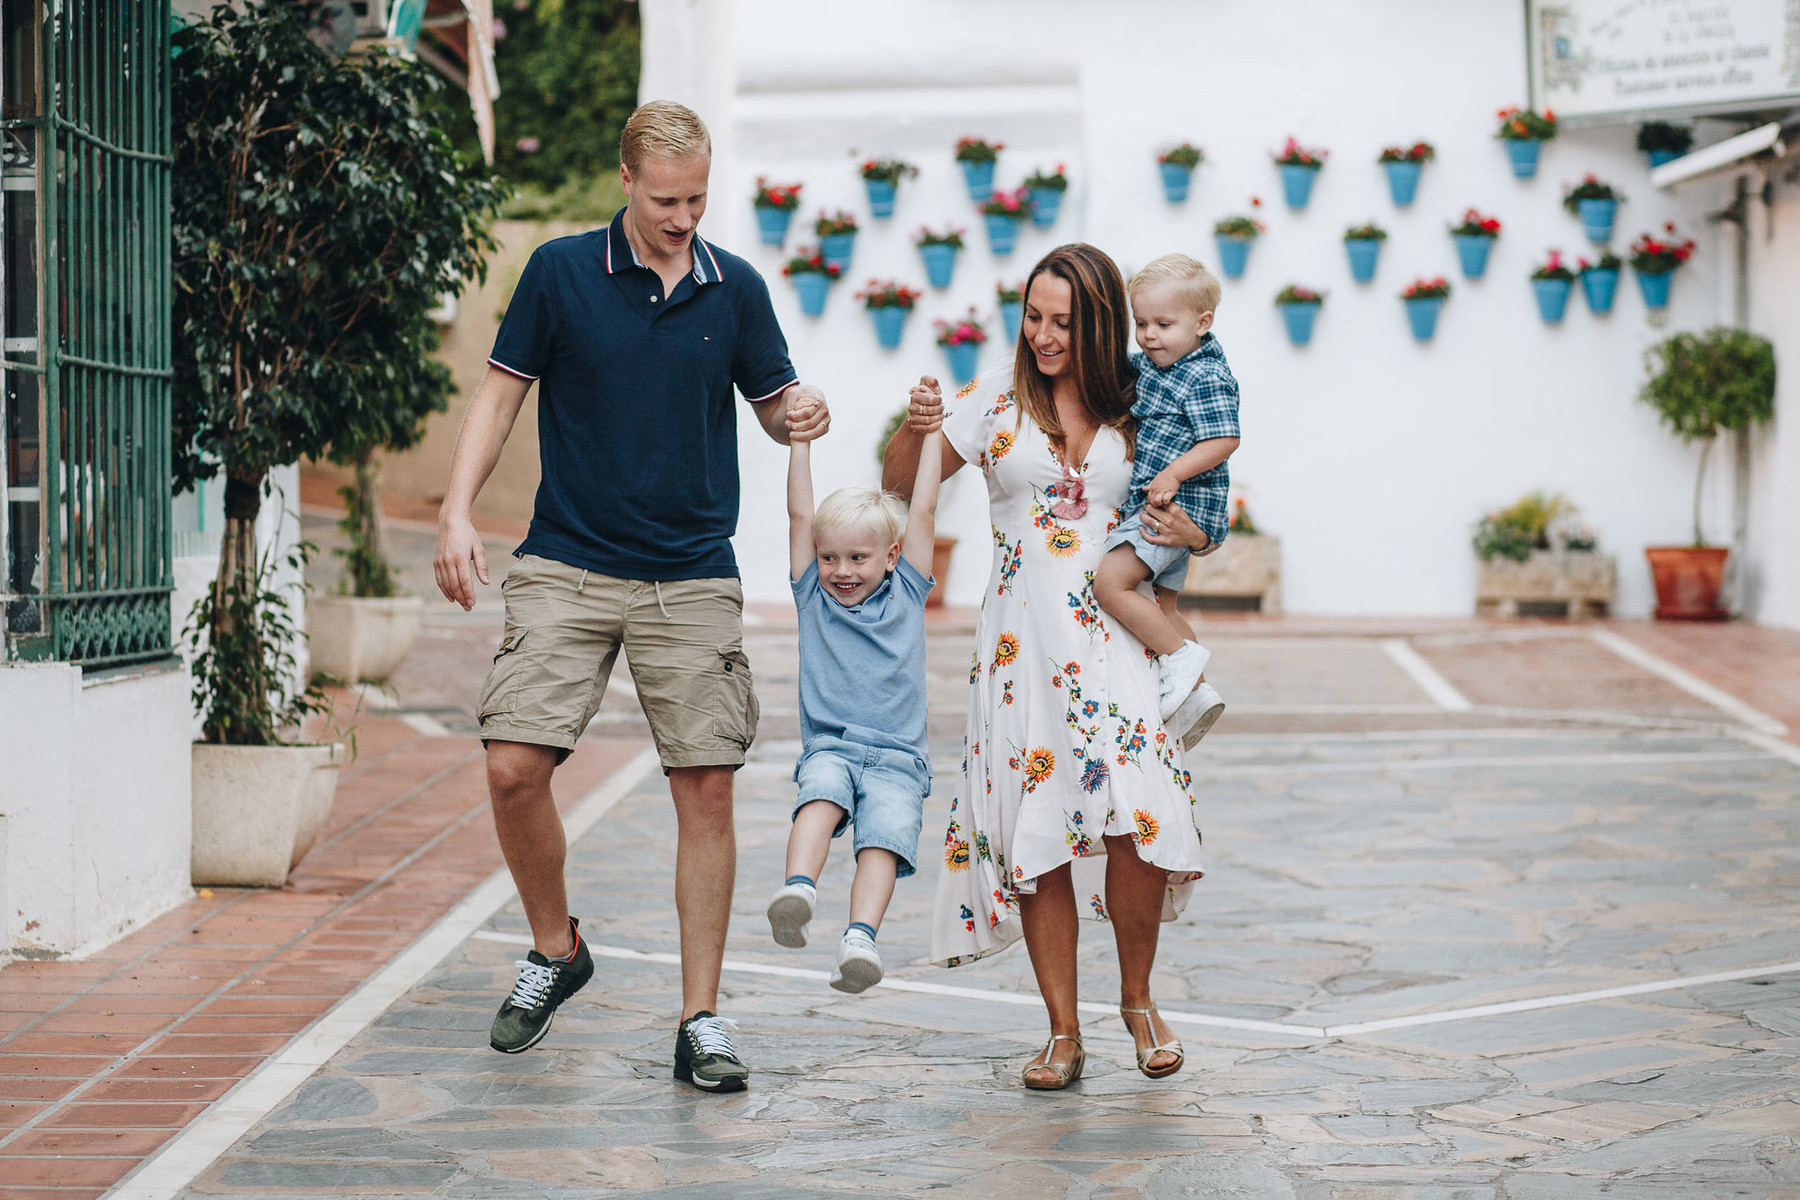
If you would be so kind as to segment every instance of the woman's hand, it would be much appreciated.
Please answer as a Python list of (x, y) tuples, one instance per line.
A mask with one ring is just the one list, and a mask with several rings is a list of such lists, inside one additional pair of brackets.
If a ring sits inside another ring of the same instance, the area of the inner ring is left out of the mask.
[(943, 400), (938, 380), (926, 374), (909, 392), (908, 426), (921, 434), (927, 434), (941, 427), (944, 415)]
[(1171, 503), (1166, 505), (1145, 505), (1142, 527), (1145, 540), (1158, 545), (1185, 546), (1193, 553), (1207, 553), (1214, 547), (1211, 539), (1183, 509)]

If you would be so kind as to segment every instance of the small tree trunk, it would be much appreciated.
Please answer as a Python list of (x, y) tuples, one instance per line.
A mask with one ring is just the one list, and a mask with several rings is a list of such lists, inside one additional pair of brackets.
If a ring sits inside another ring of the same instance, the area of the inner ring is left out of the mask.
[(361, 536), (366, 562), (364, 573), (354, 580), (355, 595), (384, 595), (392, 589), (387, 584), (386, 562), (382, 539), (379, 505), (379, 463), (374, 460), (372, 451), (365, 451), (355, 464), (355, 485), (358, 491), (361, 521)]
[(1703, 440), (1698, 466), (1694, 502), (1694, 537), (1693, 544), (1697, 547), (1705, 545), (1702, 529), (1702, 509), (1703, 487), (1709, 453), (1713, 445), (1714, 437), (1708, 437)]
[(267, 689), (260, 686), (265, 670), (260, 631), (256, 626), (255, 594), (258, 588), (260, 557), (256, 528), (264, 479), (264, 472), (228, 475), (225, 488), (225, 527), (222, 535), (219, 567), (213, 587), (212, 619), (209, 634), (211, 648), (228, 664), (213, 692), (211, 708), (203, 715), (203, 740), (217, 744), (236, 744), (245, 730), (268, 726), (267, 708)]

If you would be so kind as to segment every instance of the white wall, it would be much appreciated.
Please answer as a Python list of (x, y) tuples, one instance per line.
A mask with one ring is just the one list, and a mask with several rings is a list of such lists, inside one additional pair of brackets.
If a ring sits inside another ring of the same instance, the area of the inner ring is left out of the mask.
[[(1753, 436), (1753, 489), (1749, 527), (1750, 556), (1749, 611), (1758, 621), (1800, 629), (1800, 326), (1794, 315), (1800, 312), (1800, 179), (1793, 175), (1796, 159), (1791, 155), (1771, 172), (1773, 205), (1752, 204), (1750, 226), (1750, 327), (1773, 340), (1777, 361), (1776, 417)], [(1763, 181), (1755, 177), (1750, 184), (1753, 197)]]
[[(1245, 440), (1232, 469), (1262, 527), (1284, 538), (1285, 601), (1294, 612), (1456, 614), (1472, 611), (1474, 575), (1468, 532), (1480, 513), (1538, 487), (1567, 493), (1621, 561), (1619, 612), (1642, 615), (1652, 603), (1641, 547), (1686, 539), (1695, 453), (1667, 436), (1636, 397), (1645, 349), (1666, 332), (1719, 320), (1718, 246), (1702, 219), (1721, 203), (1723, 185), (1700, 184), (1671, 196), (1652, 191), (1630, 127), (1563, 131), (1533, 182), (1515, 181), (1493, 136), (1495, 109), (1526, 97), (1522, 7), (1514, 0), (1253, 3), (1235, 0), (1188, 4), (917, 0), (901, 8), (768, 0), (751, 6), (704, 0), (703, 9), (734, 14), (735, 54), (710, 58), (701, 88), (693, 50), (653, 16), (667, 1), (646, 3), (644, 93), (706, 102), (735, 71), (736, 91), (723, 120), (705, 108), (720, 152), (706, 234), (752, 260), (769, 280), (800, 371), (833, 398), (834, 430), (815, 457), (820, 489), (874, 480), (874, 438), (919, 373), (944, 371), (929, 323), (975, 304), (991, 318), (994, 280), (1019, 280), (1043, 251), (1065, 240), (1092, 240), (1128, 269), (1175, 249), (1217, 264), (1210, 226), (1260, 195), (1267, 225), (1244, 280), (1229, 281), (1216, 326), (1243, 386)], [(1614, 314), (1597, 319), (1575, 298), (1561, 327), (1541, 323), (1525, 276), (1550, 247), (1588, 253), (1578, 221), (1560, 207), (1561, 190), (1591, 170), (1627, 191), (1614, 247), (1671, 218), (1700, 243), (1663, 325), (1650, 322), (1628, 272)], [(776, 250), (757, 246), (749, 197), (757, 174), (807, 185), (788, 248), (811, 240), (809, 222), (821, 207), (850, 209), (864, 225), (852, 270), (819, 319), (801, 317)], [(1004, 141), (998, 181), (1011, 186), (1034, 167), (1066, 162), (1075, 181), (1054, 229), (1027, 232), (1012, 259), (994, 259), (951, 159), (952, 142), (966, 133)], [(964, 225), (970, 237), (953, 290), (923, 299), (900, 351), (882, 352), (853, 293), (871, 274), (924, 283), (910, 235), (923, 223)], [(745, 508), (737, 545), (752, 598), (783, 598), (782, 451), (745, 429)], [(951, 576), (951, 599), (974, 603), (988, 572), (982, 489), (961, 485), (944, 520), (964, 540)], [(1286, 210), (1270, 155), (1289, 133), (1332, 152), (1306, 211)], [(1446, 225), (1472, 204), (1506, 223), (1485, 280), (1461, 279)], [(1411, 210), (1395, 210), (1375, 158), (1382, 146), (1421, 138), (1438, 146)], [(1456, 286), (1434, 343), (1412, 341), (1396, 294), (1412, 277), (1442, 273)], [(877, 153), (919, 162), (892, 220), (869, 219), (856, 162)], [(1289, 281), (1330, 292), (1311, 347), (1289, 347), (1271, 299)], [(1153, 151), (1185, 137), (1207, 151), (1185, 206), (1162, 201)], [(1374, 283), (1352, 282), (1339, 238), (1346, 225), (1374, 218), (1392, 233)], [(1728, 536), (1728, 472), (1716, 471), (1709, 529), (1715, 540)], [(1011, 352), (991, 344), (984, 365)]]

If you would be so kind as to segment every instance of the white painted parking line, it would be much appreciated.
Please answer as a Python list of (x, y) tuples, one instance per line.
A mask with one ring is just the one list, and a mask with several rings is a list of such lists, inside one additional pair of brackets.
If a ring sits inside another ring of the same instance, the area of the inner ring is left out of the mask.
[(425, 713), (406, 713), (401, 715), (402, 722), (423, 736), (438, 738), (444, 738), (452, 736), (450, 731), (437, 719)]
[(1438, 706), (1446, 711), (1469, 712), (1474, 706), (1456, 688), (1418, 654), (1405, 639), (1385, 639), (1381, 645), (1389, 658), (1405, 672)]
[(1482, 769), (1530, 769), (1560, 767), (1617, 767), (1695, 764), (1759, 760), (1777, 757), (1766, 750), (1743, 750), (1724, 751), (1609, 753), (1521, 756), (1457, 756), (1278, 763), (1209, 763), (1201, 772), (1202, 778), (1247, 777), (1433, 770)]
[(1619, 657), (1661, 678), (1687, 693), (1728, 714), (1738, 721), (1759, 732), (1780, 737), (1787, 733), (1787, 727), (1782, 722), (1615, 633), (1605, 629), (1593, 629), (1588, 634), (1593, 640)]

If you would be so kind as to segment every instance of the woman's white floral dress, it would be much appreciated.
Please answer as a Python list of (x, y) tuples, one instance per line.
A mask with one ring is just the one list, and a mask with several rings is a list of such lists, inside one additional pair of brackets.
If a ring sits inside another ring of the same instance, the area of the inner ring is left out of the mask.
[(943, 428), (952, 447), (987, 479), (994, 548), (993, 567), (977, 626), (963, 774), (952, 803), (933, 917), (931, 960), (950, 967), (997, 952), (1022, 936), (1017, 896), (1034, 890), (1037, 875), (1072, 861), (1077, 902), (1084, 916), (1106, 919), (1103, 834), (1129, 835), (1141, 857), (1171, 872), (1163, 920), (1175, 919), (1201, 872), (1201, 842), (1189, 775), (1179, 745), (1160, 728), (1156, 666), (1140, 641), (1107, 619), (1094, 603), (1091, 586), (1107, 534), (1118, 521), (1131, 474), (1122, 438), (1109, 428), (1097, 432), (1081, 472), (1088, 506), (1078, 519), (1052, 515), (1062, 468), (1045, 433), (1028, 417), (1021, 421), (1009, 368), (984, 375), (953, 398)]

